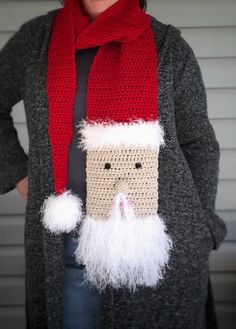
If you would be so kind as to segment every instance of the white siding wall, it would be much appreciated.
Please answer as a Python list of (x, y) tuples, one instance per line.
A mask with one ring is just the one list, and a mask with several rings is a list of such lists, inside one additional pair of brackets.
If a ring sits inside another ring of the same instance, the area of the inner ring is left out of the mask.
[[(228, 229), (228, 236), (218, 251), (212, 251), (210, 258), (211, 273), (217, 306), (217, 313), (221, 329), (231, 329), (236, 328), (236, 206), (235, 198), (236, 192), (236, 55), (236, 0), (230, 0), (154, 0), (149, 0), (149, 7), (148, 12), (155, 16), (164, 23), (170, 23), (181, 29), (183, 35), (193, 48), (197, 57), (202, 70), (204, 81), (207, 89), (209, 117), (214, 127), (221, 149), (220, 172), (220, 180), (218, 190), (216, 208), (217, 213), (225, 219)], [(24, 203), (15, 190), (0, 197), (0, 325), (2, 329), (19, 329), (24, 328), (25, 321), (24, 316), (24, 248), (23, 244), (24, 224)], [(31, 18), (61, 6), (58, 1), (48, 0), (30, 0), (26, 1), (16, 0), (0, 0), (0, 49), (8, 39), (20, 26), (24, 22)], [(20, 140), (26, 152), (28, 152), (28, 139), (23, 106), (21, 101), (13, 109), (13, 116)]]

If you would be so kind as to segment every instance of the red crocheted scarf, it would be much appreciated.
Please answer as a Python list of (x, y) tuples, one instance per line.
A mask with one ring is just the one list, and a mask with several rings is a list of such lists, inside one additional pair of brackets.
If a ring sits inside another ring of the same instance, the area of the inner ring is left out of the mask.
[(48, 99), (49, 121), (48, 131), (52, 148), (52, 155), (55, 192), (61, 192), (67, 187), (67, 180), (68, 147), (71, 141), (73, 130), (73, 108), (76, 91), (76, 74), (75, 49), (83, 49), (95, 46), (100, 46), (92, 64), (88, 79), (86, 106), (86, 120), (105, 122), (112, 120), (119, 122), (127, 122), (138, 118), (147, 121), (157, 119), (158, 111), (158, 60), (154, 37), (150, 22), (150, 16), (141, 9), (138, 0), (119, 0), (99, 15), (92, 23), (88, 14), (83, 7), (81, 0), (67, 0), (63, 8), (58, 10), (53, 23), (48, 52), (47, 91)]

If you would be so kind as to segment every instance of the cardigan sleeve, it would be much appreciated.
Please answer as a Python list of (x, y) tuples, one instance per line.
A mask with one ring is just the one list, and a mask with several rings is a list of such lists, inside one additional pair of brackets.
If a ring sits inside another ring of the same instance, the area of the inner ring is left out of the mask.
[(193, 50), (187, 42), (181, 36), (185, 55), (183, 64), (181, 68), (178, 72), (178, 76), (176, 81), (175, 98), (175, 116), (177, 136), (179, 141), (180, 146), (190, 168), (194, 182), (198, 192), (205, 218), (212, 234), (214, 245), (213, 249), (217, 249), (226, 236), (227, 231), (225, 221), (215, 213), (215, 206), (219, 177), (220, 147), (213, 128), (208, 117), (206, 89), (204, 83), (201, 70)]
[(28, 50), (27, 45), (29, 48), (28, 42), (29, 40), (28, 25), (26, 21), (20, 28), (7, 42), (0, 52), (0, 194), (6, 193), (14, 189), (17, 182), (27, 176), (28, 156), (24, 151), (19, 141), (17, 132), (14, 126), (12, 115), (11, 116), (12, 107), (23, 98), (23, 87), (25, 72), (25, 63), (27, 63), (26, 54)]

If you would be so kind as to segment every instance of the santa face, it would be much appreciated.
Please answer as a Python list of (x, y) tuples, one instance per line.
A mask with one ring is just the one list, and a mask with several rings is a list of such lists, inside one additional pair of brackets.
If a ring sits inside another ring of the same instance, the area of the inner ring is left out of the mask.
[(156, 214), (158, 207), (158, 150), (128, 148), (120, 150), (121, 149), (110, 148), (105, 150), (89, 150), (87, 153), (87, 199), (86, 206), (87, 214), (94, 218), (101, 219), (107, 219), (109, 216), (113, 200), (118, 193), (126, 193), (128, 200), (133, 204), (135, 216), (148, 216)]
[(87, 279), (102, 290), (108, 285), (118, 288), (122, 286), (135, 290), (138, 285), (155, 286), (163, 277), (172, 245), (172, 240), (167, 234), (164, 222), (157, 213), (158, 207), (158, 149), (112, 148), (107, 148), (103, 150), (87, 150), (87, 193), (86, 216), (81, 226), (78, 241), (78, 247), (75, 253), (77, 262), (84, 263), (86, 267), (85, 272)]

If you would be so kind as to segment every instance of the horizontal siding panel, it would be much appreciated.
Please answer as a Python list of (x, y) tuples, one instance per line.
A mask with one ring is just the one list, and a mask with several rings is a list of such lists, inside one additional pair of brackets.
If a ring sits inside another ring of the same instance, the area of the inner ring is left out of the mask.
[(25, 273), (25, 264), (24, 247), (22, 246), (10, 246), (12, 247), (6, 246), (8, 247), (1, 247), (0, 250), (0, 265), (1, 263), (0, 270), (0, 276), (8, 276), (24, 275)]
[(219, 175), (220, 179), (236, 179), (236, 169), (235, 171), (236, 165), (236, 148), (234, 149), (222, 149), (220, 152), (220, 171)]
[(149, 2), (149, 12), (154, 16), (165, 23), (170, 23), (179, 27), (185, 27), (228, 26), (235, 26), (236, 8), (236, 4), (234, 0), (228, 0), (224, 1), (218, 0), (200, 1), (178, 0), (160, 0), (158, 1), (154, 0)]
[(12, 111), (12, 114), (11, 112), (14, 122), (15, 123), (26, 123), (26, 121), (25, 110), (23, 101), (18, 102), (13, 108)]
[(20, 215), (22, 216), (0, 216), (0, 245), (22, 245), (24, 242), (24, 224), (25, 220), (24, 215)]
[(212, 28), (185, 28), (181, 29), (181, 34), (194, 50), (195, 53), (198, 58), (203, 57), (231, 57), (236, 56), (236, 27), (232, 27)]
[(216, 302), (236, 302), (236, 273), (211, 273), (211, 275), (212, 285), (215, 297)]
[(234, 180), (220, 180), (218, 186), (218, 190), (216, 200), (216, 209), (219, 210), (235, 210), (236, 208), (235, 200), (236, 190), (236, 181)]
[(204, 83), (207, 88), (236, 88), (236, 58), (199, 58), (198, 61), (202, 72)]
[(228, 119), (236, 118), (236, 89), (231, 88), (233, 89), (221, 88), (223, 89), (207, 89), (208, 114), (210, 118), (214, 119), (215, 118), (223, 118), (225, 119), (230, 118)]
[(210, 256), (210, 270), (213, 272), (236, 272), (236, 261), (235, 263), (236, 255), (236, 243), (234, 242), (226, 242), (224, 241), (218, 249), (219, 250), (212, 250)]
[(222, 218), (223, 218), (227, 226), (227, 235), (225, 240), (227, 241), (231, 241), (232, 242), (236, 241), (236, 211), (229, 211), (225, 210), (227, 211), (217, 211), (217, 214)]
[(231, 148), (235, 149), (236, 147), (236, 133), (235, 135), (236, 127), (236, 119), (211, 119), (211, 122), (215, 131), (217, 139), (218, 139), (221, 149), (231, 149)]
[(217, 316), (219, 324), (219, 329), (235, 329), (236, 317), (236, 303), (216, 303), (216, 308)]
[[(202, 27), (225, 26), (235, 26), (236, 6), (235, 1), (231, 0), (226, 0), (223, 2), (219, 0), (203, 1), (175, 0), (160, 0), (157, 2), (153, 0), (149, 2), (147, 12), (156, 17), (163, 22), (168, 24), (170, 23), (178, 27)], [(50, 10), (61, 7), (58, 1), (31, 1), (30, 7), (28, 1), (1, 1), (0, 24), (0, 30), (7, 31), (16, 30), (22, 23), (33, 17), (46, 13)]]
[(17, 131), (19, 141), (23, 148), (26, 153), (28, 153), (29, 147), (29, 140), (28, 131), (26, 125), (27, 124), (15, 124), (15, 127)]
[(21, 306), (17, 306), (19, 307), (0, 307), (0, 317), (1, 329), (25, 329), (26, 327), (25, 312), (25, 308)]
[[(1, 32), (0, 30), (0, 49), (4, 48), (3, 47), (11, 36), (12, 36), (14, 32)], [(0, 5), (1, 7), (1, 2)]]
[(13, 190), (0, 196), (0, 214), (3, 215), (7, 215), (16, 214), (16, 215), (20, 214), (24, 214), (25, 212), (26, 203), (22, 197), (21, 197), (16, 189), (13, 189)]
[(0, 31), (6, 32), (18, 30), (21, 25), (32, 18), (45, 14), (49, 11), (53, 9), (60, 8), (61, 6), (59, 1), (31, 1), (29, 6), (29, 1), (11, 1), (13, 2), (5, 1), (1, 1), (0, 6), (1, 4), (0, 19)]
[(0, 307), (3, 306), (24, 306), (25, 300), (25, 286), (24, 277), (0, 277)]

